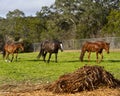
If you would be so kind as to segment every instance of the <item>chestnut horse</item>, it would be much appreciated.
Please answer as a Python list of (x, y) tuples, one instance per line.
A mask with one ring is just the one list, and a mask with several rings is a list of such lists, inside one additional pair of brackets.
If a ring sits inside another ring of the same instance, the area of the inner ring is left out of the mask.
[[(12, 62), (14, 58), (14, 54), (16, 54), (16, 62), (17, 60), (18, 53), (20, 48), (22, 52), (23, 50), (24, 52), (24, 48), (23, 43), (13, 43), (7, 44), (7, 42), (4, 46), (3, 51), (3, 58), (4, 58), (6, 62)], [(12, 58), (13, 59), (9, 60), (9, 54), (13, 55), (12, 56)]]
[[(84, 57), (86, 50), (88, 53), (88, 59), (90, 62), (90, 56), (91, 52), (96, 52), (96, 57), (97, 61), (96, 59), (97, 63), (98, 63), (102, 61), (103, 57), (103, 50), (104, 48), (106, 52), (109, 53), (109, 51), (110, 43), (109, 43), (102, 41), (98, 41), (94, 42), (86, 42), (82, 47), (80, 56), (80, 60), (83, 61), (83, 57)], [(98, 59), (98, 54), (102, 55), (101, 56), (101, 60), (99, 62)]]
[(39, 53), (37, 57), (38, 58), (40, 58), (42, 56), (44, 61), (46, 61), (45, 58), (46, 58), (46, 54), (49, 53), (49, 57), (47, 62), (48, 62), (49, 64), (52, 53), (55, 53), (55, 62), (57, 62), (57, 58), (58, 50), (61, 49), (59, 50), (63, 51), (63, 46), (62, 42), (61, 42), (57, 40), (49, 41), (47, 40), (41, 43), (41, 48)]

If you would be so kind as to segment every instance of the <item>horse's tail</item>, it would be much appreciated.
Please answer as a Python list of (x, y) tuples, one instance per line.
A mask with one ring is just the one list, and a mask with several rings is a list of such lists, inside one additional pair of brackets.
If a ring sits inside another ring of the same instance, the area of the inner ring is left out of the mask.
[(39, 53), (37, 57), (39, 59), (41, 56), (44, 57), (44, 49), (42, 48), (43, 44), (41, 44), (40, 52)]
[(41, 48), (40, 51), (37, 57), (37, 58), (41, 58), (39, 57), (43, 56), (43, 50)]
[(85, 54), (85, 51), (81, 51), (80, 57), (80, 61), (84, 61), (83, 60)]
[(4, 48), (3, 51), (3, 60), (5, 58), (6, 52)]
[(85, 47), (86, 49), (86, 44), (84, 44), (81, 51), (80, 58), (81, 63), (82, 62), (86, 51)]

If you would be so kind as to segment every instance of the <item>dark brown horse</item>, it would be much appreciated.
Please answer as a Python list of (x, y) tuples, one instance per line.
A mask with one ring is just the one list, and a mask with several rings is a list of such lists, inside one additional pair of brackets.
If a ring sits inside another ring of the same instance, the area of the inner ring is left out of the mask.
[(49, 41), (47, 40), (41, 43), (41, 48), (39, 53), (37, 57), (38, 58), (40, 58), (42, 56), (44, 61), (46, 61), (45, 58), (46, 58), (46, 54), (49, 53), (49, 57), (47, 62), (48, 62), (49, 64), (52, 53), (55, 53), (55, 62), (57, 62), (57, 58), (58, 50), (61, 49), (59, 50), (63, 51), (63, 46), (62, 42), (58, 41), (59, 40)]
[[(88, 59), (90, 62), (90, 56), (91, 52), (96, 52), (96, 55), (97, 63), (100, 62), (101, 62), (101, 61), (103, 58), (103, 50), (104, 48), (106, 52), (109, 53), (109, 51), (110, 43), (109, 43), (102, 41), (97, 41), (95, 42), (86, 42), (82, 47), (80, 56), (80, 60), (83, 61), (83, 57), (84, 57), (86, 50), (88, 53)], [(101, 60), (99, 61), (98, 60), (98, 54), (102, 55), (101, 56)]]
[[(10, 62), (12, 62), (14, 58), (14, 54), (16, 54), (16, 62), (17, 60), (18, 53), (20, 48), (22, 52), (23, 50), (24, 52), (24, 48), (23, 43), (13, 43), (7, 44), (7, 42), (4, 46), (3, 53), (3, 59), (4, 57), (5, 61)], [(12, 58), (13, 59), (9, 60), (9, 54), (13, 55), (12, 56)]]

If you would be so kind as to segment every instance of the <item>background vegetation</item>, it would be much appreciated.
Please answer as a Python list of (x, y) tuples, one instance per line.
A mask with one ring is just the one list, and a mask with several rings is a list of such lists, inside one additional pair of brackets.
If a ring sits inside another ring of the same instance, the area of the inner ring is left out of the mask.
[(21, 10), (17, 9), (10, 11), (6, 14), (6, 18), (1, 17), (0, 20), (0, 37), (3, 37), (5, 40), (7, 36), (14, 38), (17, 42), (21, 37), (25, 41), (29, 43), (40, 42), (41, 40), (48, 39), (56, 39), (56, 38), (61, 40), (72, 39), (91, 38), (95, 37), (114, 36), (120, 36), (120, 1), (118, 0), (55, 0), (55, 3), (49, 7), (45, 6), (43, 6), (41, 10), (37, 12), (36, 11), (36, 16), (30, 16), (26, 17), (24, 13)]

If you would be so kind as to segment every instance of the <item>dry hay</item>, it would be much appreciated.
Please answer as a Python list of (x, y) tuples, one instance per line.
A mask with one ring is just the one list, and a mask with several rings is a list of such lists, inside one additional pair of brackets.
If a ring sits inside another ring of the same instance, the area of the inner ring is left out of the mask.
[(50, 91), (56, 93), (74, 93), (84, 91), (88, 91), (100, 88), (101, 87), (106, 87), (113, 88), (120, 87), (120, 80), (115, 79), (112, 74), (104, 70), (104, 68), (100, 66), (82, 66), (84, 67), (80, 68), (76, 71), (72, 73), (66, 74), (59, 77), (59, 80), (56, 81), (46, 86), (45, 85), (45, 90), (48, 91)]
[(120, 89), (115, 88), (117, 89), (115, 89), (105, 88), (101, 88), (93, 91), (86, 91), (88, 92), (84, 91), (79, 93), (71, 94), (66, 93), (62, 94), (55, 94), (51, 92), (46, 92), (43, 90), (35, 90), (37, 91), (33, 90), (35, 91), (30, 90), (32, 91), (20, 92), (13, 92), (1, 93), (0, 91), (0, 96), (120, 96)]

